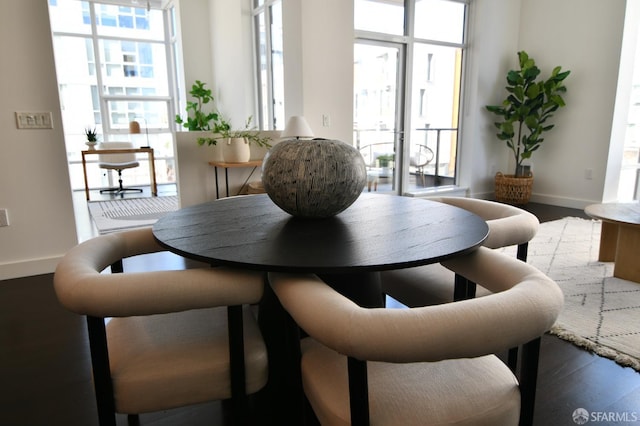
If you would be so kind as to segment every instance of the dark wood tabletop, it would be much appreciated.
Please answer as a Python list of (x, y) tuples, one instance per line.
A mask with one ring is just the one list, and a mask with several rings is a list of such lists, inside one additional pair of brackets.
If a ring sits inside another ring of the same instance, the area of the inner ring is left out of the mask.
[(153, 225), (153, 232), (157, 240), (171, 251), (187, 257), (211, 263), (268, 271), (328, 273), (335, 274), (378, 271), (411, 267), (437, 262), (472, 250), (481, 244), (488, 234), (488, 226), (480, 217), (462, 209), (441, 203), (416, 198), (364, 193), (352, 206), (335, 217), (323, 219), (302, 219), (291, 216), (275, 205), (266, 194), (227, 198), (184, 208), (166, 215)]

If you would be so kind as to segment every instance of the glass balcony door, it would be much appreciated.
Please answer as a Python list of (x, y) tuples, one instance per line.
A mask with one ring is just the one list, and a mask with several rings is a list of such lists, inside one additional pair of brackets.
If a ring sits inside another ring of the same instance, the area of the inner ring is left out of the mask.
[(402, 78), (403, 50), (402, 46), (383, 42), (363, 42), (354, 43), (354, 142), (362, 154), (367, 167), (368, 187), (379, 192), (397, 193), (400, 186), (398, 168), (403, 139), (402, 118)]

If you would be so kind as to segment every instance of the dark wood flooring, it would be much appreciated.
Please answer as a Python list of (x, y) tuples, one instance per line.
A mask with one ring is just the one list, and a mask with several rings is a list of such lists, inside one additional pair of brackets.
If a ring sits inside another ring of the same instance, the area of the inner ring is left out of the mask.
[[(31, 425), (35, 426), (74, 425), (97, 425), (96, 410), (91, 380), (90, 363), (84, 318), (66, 311), (58, 305), (52, 287), (52, 274), (0, 281), (0, 425)], [(591, 354), (555, 337), (543, 336), (534, 424), (542, 426), (574, 425), (572, 414), (575, 409), (584, 408), (590, 412), (627, 413), (634, 416), (640, 425), (640, 374), (629, 368), (624, 368), (607, 359)], [(221, 403), (215, 402), (139, 416), (141, 425), (230, 425)], [(552, 220), (566, 216), (585, 216), (578, 210), (531, 204), (526, 207), (543, 221)], [(159, 254), (143, 263), (129, 265), (140, 270), (147, 268), (180, 268), (185, 266), (182, 260), (170, 254)], [(255, 424), (269, 424), (268, 406)], [(597, 424), (635, 424), (627, 422), (602, 421)], [(118, 425), (127, 425), (126, 416), (119, 416)]]

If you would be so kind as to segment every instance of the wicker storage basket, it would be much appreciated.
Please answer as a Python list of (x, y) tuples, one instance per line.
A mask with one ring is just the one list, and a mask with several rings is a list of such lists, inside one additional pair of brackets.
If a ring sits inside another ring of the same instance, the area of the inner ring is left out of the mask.
[(516, 177), (513, 175), (503, 175), (502, 173), (498, 172), (495, 177), (495, 197), (497, 201), (517, 205), (522, 205), (527, 204), (530, 198), (533, 184), (533, 176), (530, 172), (528, 176), (520, 177)]

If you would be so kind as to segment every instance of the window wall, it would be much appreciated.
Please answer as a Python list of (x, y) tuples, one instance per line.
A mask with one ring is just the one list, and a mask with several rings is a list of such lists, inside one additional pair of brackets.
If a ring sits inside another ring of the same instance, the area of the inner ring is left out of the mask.
[[(377, 177), (379, 190), (397, 193), (416, 193), (435, 186), (456, 184), (456, 161), (461, 81), (466, 32), (467, 0), (354, 0), (354, 24), (356, 37), (354, 47), (354, 138), (368, 165), (370, 175)], [(389, 157), (392, 161), (386, 170), (381, 164), (388, 164)], [(394, 54), (387, 51), (392, 45)]]
[(639, 131), (640, 127), (640, 31), (636, 36), (636, 48), (634, 58), (633, 72), (630, 93), (630, 101), (621, 167), (618, 189), (618, 201), (627, 202), (640, 200), (640, 135)]
[[(49, 0), (49, 6), (64, 131), (73, 190), (84, 189), (80, 152), (86, 148), (85, 128), (97, 129), (99, 141), (130, 141), (136, 146), (151, 146), (155, 150), (157, 183), (175, 182), (175, 168), (173, 138), (171, 131), (175, 109), (172, 95), (175, 74), (171, 65), (175, 50), (174, 9), (161, 10), (147, 8), (145, 2), (139, 2), (139, 8), (129, 1), (120, 5), (95, 1), (63, 0)], [(113, 176), (98, 169), (94, 156), (87, 157), (89, 186), (93, 188), (112, 186)], [(147, 158), (143, 154), (140, 158), (141, 166), (127, 173), (127, 185), (149, 184)], [(129, 134), (129, 122), (136, 120), (141, 124), (141, 134)]]
[(254, 0), (254, 29), (256, 52), (258, 91), (258, 107), (259, 112), (258, 123), (261, 129), (270, 130), (283, 130), (285, 125), (284, 108), (284, 86), (283, 53), (282, 0)]

